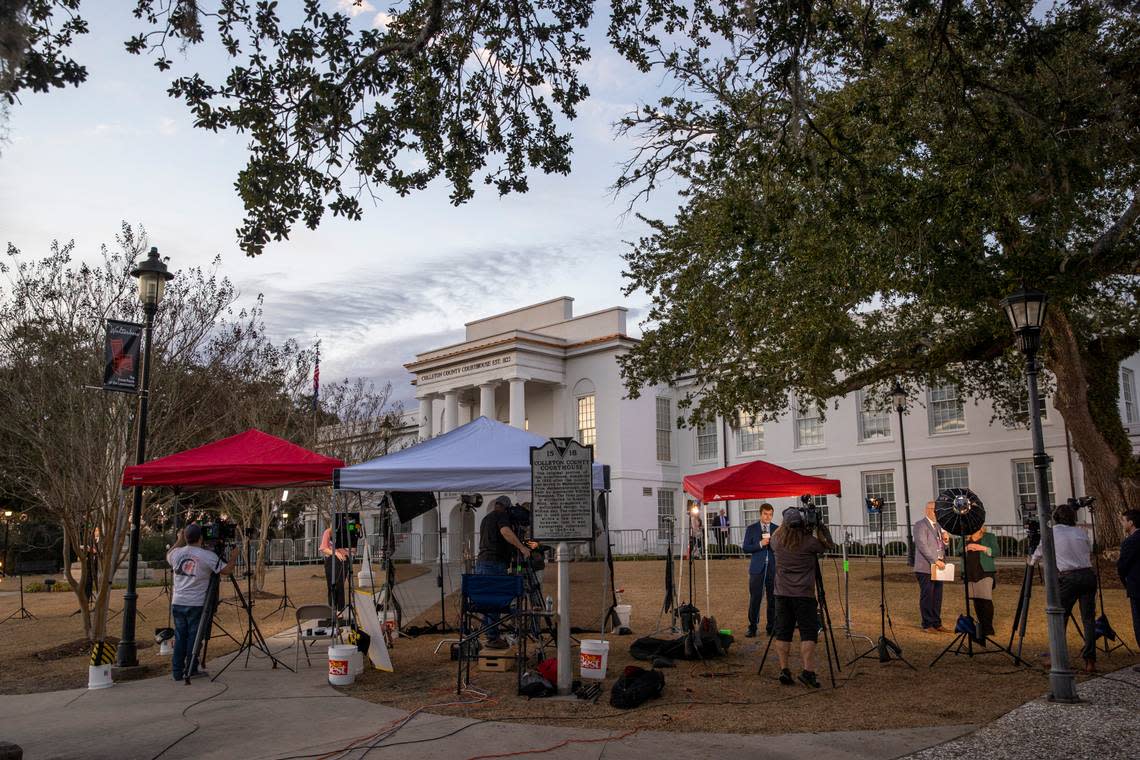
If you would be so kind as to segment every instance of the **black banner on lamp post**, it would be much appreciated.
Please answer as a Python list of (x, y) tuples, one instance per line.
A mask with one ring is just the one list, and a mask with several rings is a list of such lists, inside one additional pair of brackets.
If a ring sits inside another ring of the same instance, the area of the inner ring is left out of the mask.
[(108, 319), (105, 339), (103, 390), (134, 393), (138, 391), (140, 360), (140, 352), (143, 326), (139, 324)]

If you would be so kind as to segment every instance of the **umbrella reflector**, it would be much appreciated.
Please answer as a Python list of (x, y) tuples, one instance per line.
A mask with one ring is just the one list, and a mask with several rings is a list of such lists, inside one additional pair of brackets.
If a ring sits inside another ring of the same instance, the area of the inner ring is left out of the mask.
[(950, 534), (958, 536), (968, 536), (980, 529), (985, 524), (985, 509), (979, 497), (968, 488), (950, 488), (942, 491), (935, 500), (935, 511), (937, 522)]

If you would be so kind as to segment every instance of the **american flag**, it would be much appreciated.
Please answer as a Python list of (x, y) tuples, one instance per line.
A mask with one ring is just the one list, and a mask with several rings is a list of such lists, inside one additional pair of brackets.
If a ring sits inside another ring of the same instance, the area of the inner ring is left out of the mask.
[(315, 412), (318, 408), (319, 404), (319, 379), (320, 371), (319, 367), (320, 355), (320, 342), (318, 341), (316, 345), (316, 354), (313, 377), (313, 408)]

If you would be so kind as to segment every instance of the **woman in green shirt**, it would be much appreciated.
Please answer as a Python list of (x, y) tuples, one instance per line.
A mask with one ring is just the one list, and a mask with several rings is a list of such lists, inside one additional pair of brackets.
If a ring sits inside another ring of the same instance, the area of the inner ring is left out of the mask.
[(967, 537), (964, 555), (964, 571), (969, 587), (969, 591), (978, 618), (977, 635), (979, 642), (984, 645), (986, 637), (994, 635), (993, 620), (994, 615), (993, 588), (996, 581), (996, 565), (995, 560), (999, 551), (997, 538), (982, 526), (978, 531)]

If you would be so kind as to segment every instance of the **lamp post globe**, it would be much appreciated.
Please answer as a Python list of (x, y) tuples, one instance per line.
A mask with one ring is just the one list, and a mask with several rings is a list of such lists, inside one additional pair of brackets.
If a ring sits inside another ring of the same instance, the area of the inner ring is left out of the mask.
[(1041, 549), (1046, 598), (1046, 615), (1051, 665), (1049, 675), (1052, 701), (1072, 703), (1080, 701), (1076, 693), (1074, 674), (1070, 669), (1065, 626), (1065, 612), (1060, 602), (1059, 579), (1051, 520), (1052, 507), (1047, 478), (1051, 459), (1045, 452), (1041, 422), (1037, 376), (1039, 371), (1037, 358), (1048, 302), (1047, 294), (1037, 290), (1023, 288), (1000, 301), (1026, 360), (1025, 368), (1028, 390), (1029, 418), (1033, 449), (1038, 518), (1041, 526)]
[(908, 566), (913, 566), (915, 554), (910, 504), (905, 441), (905, 433), (903, 425), (903, 415), (907, 408), (908, 395), (897, 379), (890, 393), (893, 405), (898, 415), (898, 422), (904, 501), (904, 511), (906, 524), (907, 546), (907, 558)]
[[(131, 270), (131, 275), (138, 280), (139, 300), (145, 314), (144, 345), (141, 388), (138, 394), (138, 408), (136, 416), (136, 465), (145, 462), (148, 403), (152, 357), (153, 320), (164, 294), (165, 284), (174, 277), (160, 256), (157, 247), (152, 247), (146, 258)], [(124, 595), (122, 632), (116, 655), (116, 665), (120, 667), (134, 667), (138, 665), (135, 635), (137, 611), (137, 585), (142, 503), (142, 486), (135, 486), (131, 513), (127, 589)]]

